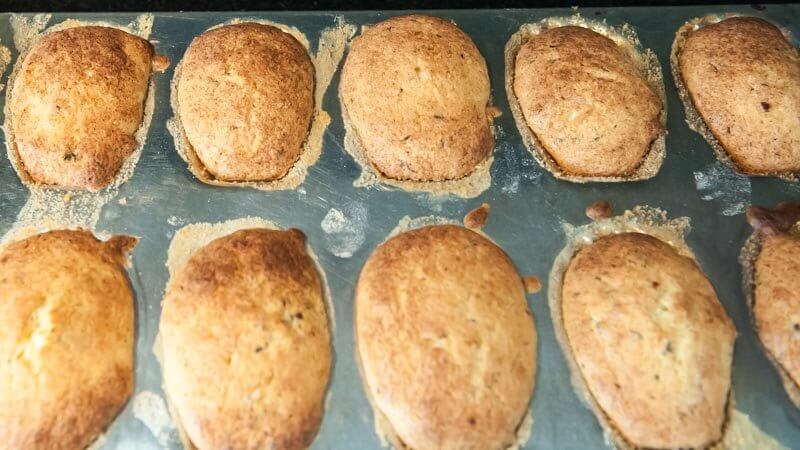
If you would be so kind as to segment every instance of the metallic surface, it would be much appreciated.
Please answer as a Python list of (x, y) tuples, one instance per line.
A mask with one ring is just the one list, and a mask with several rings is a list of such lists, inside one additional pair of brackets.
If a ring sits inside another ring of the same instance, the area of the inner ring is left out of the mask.
[[(433, 199), (425, 194), (375, 188), (353, 188), (360, 169), (343, 149), (343, 131), (337, 95), (338, 72), (325, 96), (324, 107), (334, 118), (325, 136), (322, 155), (299, 190), (266, 193), (250, 189), (210, 187), (197, 181), (176, 153), (165, 123), (172, 114), (168, 97), (173, 70), (192, 38), (209, 27), (235, 17), (260, 17), (300, 28), (315, 49), (321, 29), (334, 25), (337, 15), (358, 26), (373, 23), (391, 14), (375, 12), (331, 13), (156, 13), (151, 38), (158, 51), (173, 60), (167, 73), (156, 76), (156, 107), (147, 142), (133, 177), (120, 188), (119, 196), (104, 207), (96, 230), (132, 234), (142, 238), (134, 253), (131, 274), (137, 304), (136, 392), (151, 391), (161, 394), (160, 368), (152, 352), (167, 275), (166, 250), (175, 231), (185, 223), (221, 221), (246, 216), (261, 216), (285, 227), (302, 228), (327, 275), (335, 307), (334, 362), (328, 407), (313, 449), (372, 449), (380, 446), (355, 362), (352, 324), (354, 283), (366, 258), (404, 216), (438, 215), (460, 220), (466, 212), (486, 201), (492, 205), (486, 232), (509, 253), (522, 274), (538, 275), (545, 281), (553, 260), (564, 244), (563, 223), (585, 223), (584, 208), (597, 199), (611, 200), (617, 213), (641, 203), (665, 209), (671, 217), (689, 216), (693, 228), (687, 239), (739, 331), (733, 371), (737, 409), (749, 415), (753, 423), (788, 447), (800, 448), (800, 411), (791, 404), (774, 370), (762, 353), (751, 327), (740, 285), (739, 250), (750, 231), (740, 210), (747, 203), (772, 205), (782, 200), (800, 200), (800, 185), (775, 179), (737, 177), (718, 164), (707, 142), (687, 127), (669, 70), (669, 53), (675, 29), (695, 16), (728, 11), (762, 16), (790, 29), (796, 37), (800, 31), (800, 6), (710, 7), (589, 9), (579, 11), (585, 16), (617, 25), (627, 22), (637, 29), (642, 45), (656, 51), (665, 77), (668, 106), (667, 158), (659, 174), (650, 181), (616, 184), (591, 183), (584, 185), (558, 181), (537, 165), (522, 145), (507, 103), (503, 82), (503, 51), (506, 41), (524, 23), (573, 13), (569, 10), (513, 10), (439, 11), (431, 13), (452, 19), (470, 35), (488, 61), (495, 105), (502, 109), (490, 189), (475, 199)], [(525, 449), (580, 449), (605, 447), (601, 428), (573, 392), (564, 359), (555, 340), (547, 306), (545, 290), (528, 296), (539, 333), (539, 369), (532, 409), (534, 425)], [(162, 433), (160, 442), (135, 414), (132, 400), (108, 431), (103, 448), (135, 449), (181, 448), (175, 431)], [(28, 195), (3, 152), (0, 156), (0, 236), (10, 229)], [(367, 216), (364, 222), (341, 233), (325, 233), (320, 224), (332, 207), (348, 216)], [(127, 24), (136, 14), (55, 14), (50, 25), (71, 17)], [(14, 47), (8, 14), (0, 14), (0, 43)], [(347, 238), (358, 247), (351, 257), (341, 259), (332, 253)], [(2, 80), (5, 84), (12, 67), (7, 68)], [(116, 200), (125, 197), (125, 206)]]

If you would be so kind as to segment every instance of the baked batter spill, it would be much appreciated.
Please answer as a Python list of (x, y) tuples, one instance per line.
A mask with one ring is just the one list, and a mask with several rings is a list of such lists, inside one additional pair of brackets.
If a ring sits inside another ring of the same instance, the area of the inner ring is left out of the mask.
[(746, 212), (746, 220), (754, 230), (768, 236), (772, 236), (787, 232), (800, 220), (800, 203), (794, 202), (781, 202), (773, 209), (752, 205), (747, 207)]
[(487, 222), (489, 217), (490, 209), (490, 204), (484, 202), (481, 206), (469, 212), (464, 218), (463, 222), (465, 227), (472, 229), (479, 229), (483, 227)]

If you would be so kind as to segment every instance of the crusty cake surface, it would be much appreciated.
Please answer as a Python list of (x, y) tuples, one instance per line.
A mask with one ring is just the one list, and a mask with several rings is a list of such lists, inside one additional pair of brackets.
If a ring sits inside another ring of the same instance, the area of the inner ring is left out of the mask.
[(471, 173), (492, 151), (493, 139), (489, 107), (490, 85), (485, 60), (469, 36), (450, 21), (423, 15), (410, 15), (391, 18), (370, 27), (352, 43), (342, 71), (340, 93), (345, 115), (372, 165), (386, 177), (399, 180), (436, 181), (459, 179)]
[(211, 177), (223, 181), (269, 181), (282, 178), (298, 160), (304, 148), (314, 110), (314, 68), (307, 51), (293, 36), (274, 26), (256, 23), (238, 23), (209, 30), (192, 41), (183, 59), (177, 84), (177, 114), (192, 149)]
[(297, 230), (280, 231), (261, 228), (242, 230), (215, 240), (195, 252), (169, 283), (165, 294), (159, 330), (165, 389), (180, 420), (180, 425), (195, 447), (201, 450), (222, 448), (241, 449), (305, 449), (310, 445), (321, 423), (331, 364), (330, 336), (319, 274), (305, 247), (305, 237)]
[(85, 448), (99, 436), (123, 406), (133, 389), (134, 312), (133, 295), (125, 272), (126, 254), (136, 243), (136, 239), (119, 235), (103, 243), (86, 231), (61, 230), (44, 233), (9, 244), (0, 254), (0, 390), (0, 447), (10, 450), (69, 450)]
[(705, 25), (689, 33), (678, 52), (677, 57), (680, 75), (694, 107), (712, 134), (741, 171), (751, 174), (788, 174), (800, 172), (800, 61), (797, 53), (778, 28), (762, 19), (751, 17), (732, 17), (713, 24)]
[(151, 70), (153, 47), (148, 41), (118, 29), (100, 26), (79, 26), (49, 33), (41, 37), (26, 55), (13, 82), (9, 111), (14, 148), (27, 175), (36, 183), (76, 189), (98, 190), (111, 183), (125, 160), (137, 146), (135, 135), (142, 123)]
[(610, 39), (590, 29), (579, 26), (560, 26), (530, 36), (517, 52), (514, 70), (514, 91), (527, 124), (545, 150), (563, 170), (573, 175), (592, 176), (629, 176), (642, 162), (654, 140), (664, 132), (661, 121), (662, 105), (659, 96), (632, 59), (631, 55)]
[(731, 370), (735, 329), (706, 277), (693, 260), (679, 254), (669, 245), (651, 236), (638, 233), (623, 233), (601, 237), (575, 254), (563, 277), (561, 308), (564, 328), (572, 355), (591, 396), (612, 426), (635, 448), (703, 448), (722, 439), (731, 384)]
[(800, 237), (787, 234), (779, 234), (771, 236), (762, 236), (761, 249), (755, 261), (755, 298), (753, 312), (760, 340), (772, 357), (789, 376), (796, 386), (800, 386)]
[(515, 431), (523, 418), (533, 390), (536, 367), (536, 330), (526, 303), (523, 284), (512, 262), (502, 250), (479, 234), (459, 226), (438, 225), (419, 228), (393, 237), (376, 249), (362, 270), (356, 290), (356, 336), (358, 353), (366, 389), (377, 416), (385, 418), (393, 442), (415, 449), (505, 449), (516, 441)]

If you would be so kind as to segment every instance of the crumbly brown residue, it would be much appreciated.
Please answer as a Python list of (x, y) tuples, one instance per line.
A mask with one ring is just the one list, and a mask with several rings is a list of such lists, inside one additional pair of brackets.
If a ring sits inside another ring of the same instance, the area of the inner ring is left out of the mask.
[[(687, 22), (676, 31), (670, 54), (670, 66), (673, 79), (679, 96), (684, 107), (686, 122), (689, 128), (701, 135), (705, 141), (709, 144), (718, 160), (728, 167), (738, 173), (742, 173), (699, 115), (683, 82), (678, 61), (678, 56), (689, 33), (707, 25), (714, 24), (729, 18), (741, 16), (741, 14), (731, 13), (724, 14), (713, 14), (693, 19)], [(785, 174), (764, 174), (790, 181), (800, 181), (798, 175)], [(791, 35), (788, 29), (775, 25), (783, 34), (791, 43)]]
[(591, 204), (586, 208), (585, 213), (587, 217), (594, 221), (611, 218), (613, 214), (613, 207), (611, 203), (602, 199)]
[(482, 205), (474, 209), (465, 215), (463, 222), (465, 227), (471, 229), (479, 229), (483, 227), (487, 222), (489, 217), (490, 209), (490, 203), (483, 203)]
[(37, 185), (24, 170), (15, 148), (14, 137), (8, 122), (10, 101), (14, 79), (21, 66), (28, 51), (39, 38), (45, 34), (60, 30), (82, 26), (95, 25), (116, 28), (148, 40), (152, 29), (153, 19), (152, 14), (142, 14), (127, 25), (123, 25), (101, 21), (84, 21), (69, 19), (45, 29), (51, 14), (38, 14), (34, 16), (12, 15), (10, 20), (14, 33), (14, 42), (20, 54), (8, 82), (6, 98), (6, 121), (3, 126), (6, 137), (6, 148), (10, 162), (24, 184), (30, 191), (30, 196), (19, 213), (16, 221), (12, 226), (12, 231), (16, 228), (82, 228), (93, 229), (99, 219), (100, 212), (105, 204), (117, 195), (120, 186), (130, 178), (141, 155), (154, 110), (155, 82), (151, 77), (141, 125), (134, 136), (138, 145), (125, 161), (112, 182), (106, 187), (97, 192), (79, 191), (70, 191)]
[[(352, 185), (356, 187), (388, 186), (411, 192), (426, 192), (436, 197), (444, 197), (451, 194), (463, 198), (474, 198), (489, 188), (491, 184), (491, 174), (490, 169), (493, 163), (497, 137), (497, 125), (490, 126), (495, 141), (495, 145), (487, 157), (477, 165), (471, 173), (459, 179), (443, 181), (425, 181), (399, 180), (386, 177), (370, 162), (356, 133), (353, 129), (343, 101), (339, 94), (340, 106), (345, 129), (344, 150), (351, 155), (362, 171)], [(361, 35), (368, 29), (369, 25), (361, 26)], [(496, 111), (496, 107), (488, 106)], [(494, 117), (498, 117), (494, 111), (493, 112)], [(492, 101), (490, 96), (490, 106)]]
[(541, 281), (539, 277), (528, 275), (523, 277), (523, 283), (525, 287), (526, 292), (529, 294), (537, 293), (541, 290), (542, 286)]
[[(662, 71), (656, 55), (652, 50), (643, 48), (634, 29), (628, 23), (615, 28), (603, 22), (586, 19), (577, 12), (571, 16), (546, 18), (538, 22), (525, 24), (510, 38), (505, 47), (505, 87), (509, 105), (525, 146), (539, 164), (559, 179), (580, 183), (591, 182), (620, 182), (642, 180), (654, 177), (660, 168), (666, 153), (665, 137), (666, 133), (667, 103)], [(662, 111), (660, 118), (663, 130), (660, 136), (654, 140), (638, 168), (628, 176), (596, 176), (590, 177), (574, 175), (562, 170), (547, 152), (527, 125), (514, 90), (515, 61), (519, 49), (529, 36), (538, 34), (548, 29), (568, 25), (579, 26), (590, 29), (610, 39), (629, 54), (644, 77), (651, 85), (661, 101)]]
[(354, 34), (356, 30), (354, 25), (346, 23), (341, 17), (336, 17), (335, 26), (324, 29), (320, 35), (316, 54), (311, 54), (309, 40), (299, 29), (267, 20), (251, 18), (236, 18), (209, 28), (209, 30), (227, 25), (250, 22), (274, 26), (296, 38), (307, 50), (315, 70), (314, 114), (301, 156), (285, 176), (277, 180), (261, 182), (228, 182), (215, 179), (209, 174), (189, 143), (178, 115), (177, 88), (180, 78), (182, 62), (178, 63), (170, 86), (170, 98), (173, 116), (167, 123), (167, 128), (174, 139), (177, 152), (188, 165), (191, 172), (204, 183), (221, 186), (246, 186), (265, 191), (294, 189), (303, 183), (308, 173), (308, 168), (315, 164), (321, 155), (324, 133), (331, 121), (330, 115), (322, 108), (323, 98), (344, 53), (346, 43)]

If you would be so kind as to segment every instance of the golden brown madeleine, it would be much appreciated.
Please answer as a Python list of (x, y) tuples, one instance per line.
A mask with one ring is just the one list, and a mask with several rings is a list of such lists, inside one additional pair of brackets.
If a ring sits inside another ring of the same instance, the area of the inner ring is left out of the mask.
[(194, 253), (185, 265), (171, 280), (166, 291), (159, 331), (163, 356), (162, 363), (166, 393), (177, 416), (175, 420), (199, 450), (223, 448), (242, 449), (270, 448), (281, 449), (305, 449), (311, 443), (320, 425), (331, 364), (330, 338), (321, 282), (313, 260), (306, 251), (304, 235), (297, 230), (247, 229), (215, 240)]
[(635, 448), (703, 448), (722, 439), (727, 418), (727, 405), (731, 388), (731, 370), (735, 332), (734, 326), (719, 302), (712, 286), (696, 263), (656, 237), (638, 233), (624, 233), (602, 237), (575, 253), (563, 277), (561, 313), (570, 351), (581, 377), (608, 424)]
[(390, 239), (376, 249), (361, 272), (356, 291), (356, 335), (359, 359), (368, 395), (378, 417), (396, 446), (404, 445), (412, 449), (503, 449), (515, 442), (515, 432), (522, 420), (533, 391), (536, 366), (536, 330), (526, 303), (523, 283), (512, 262), (501, 249), (477, 233), (459, 226), (441, 225), (421, 228), (406, 232)]
[(150, 77), (153, 48), (148, 41), (115, 28), (96, 26), (82, 26), (49, 33), (38, 39), (26, 56), (13, 82), (8, 111), (14, 146), (24, 170), (34, 183), (96, 191), (108, 185), (115, 177), (124, 161), (138, 146), (134, 135), (141, 126)]
[(573, 175), (588, 176), (628, 176), (642, 163), (652, 144), (664, 131), (661, 120), (662, 104), (658, 95), (634, 62), (630, 53), (602, 34), (581, 26), (561, 26), (530, 36), (517, 52), (514, 69), (514, 90), (526, 123), (544, 149), (563, 170)]
[(0, 446), (7, 450), (60, 449), (83, 449), (93, 442), (110, 423), (131, 394), (133, 387), (134, 316), (132, 291), (126, 276), (127, 253), (137, 243), (135, 238), (119, 235), (103, 243), (86, 231), (63, 230), (40, 234), (7, 245), (0, 254), (0, 387)]
[(399, 180), (438, 181), (458, 179), (470, 174), (493, 150), (493, 139), (489, 106), (490, 84), (485, 61), (470, 37), (450, 21), (423, 15), (393, 17), (370, 27), (352, 43), (342, 71), (340, 93), (345, 116), (370, 162), (386, 177)]
[(194, 39), (185, 54), (177, 83), (177, 113), (191, 147), (212, 178), (223, 181), (268, 181), (282, 178), (301, 156), (313, 114), (314, 69), (306, 49), (291, 35), (273, 26), (254, 23), (241, 23), (212, 29)]
[(762, 235), (760, 251), (755, 262), (755, 296), (752, 311), (759, 338), (773, 360), (785, 373), (796, 387), (800, 386), (800, 237), (788, 234)]
[(761, 19), (750, 17), (734, 17), (690, 31), (677, 54), (680, 75), (693, 105), (709, 130), (738, 168), (747, 174), (784, 174), (800, 172), (800, 65), (797, 52), (775, 26)]

